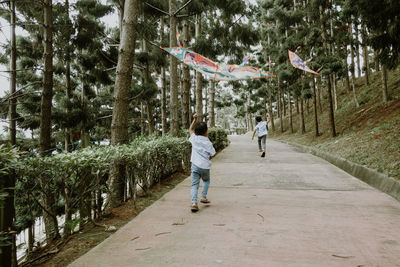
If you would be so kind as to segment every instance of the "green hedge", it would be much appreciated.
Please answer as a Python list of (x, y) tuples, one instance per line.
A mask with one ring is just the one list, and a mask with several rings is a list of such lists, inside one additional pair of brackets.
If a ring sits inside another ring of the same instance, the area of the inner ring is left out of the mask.
[[(138, 137), (131, 143), (126, 145), (90, 147), (69, 153), (62, 153), (47, 157), (28, 156), (22, 157), (18, 161), (9, 157), (10, 150), (0, 150), (0, 159), (1, 175), (5, 174), (10, 169), (15, 170), (17, 177), (15, 196), (17, 226), (21, 230), (30, 226), (35, 218), (42, 215), (43, 195), (51, 193), (54, 200), (49, 211), (55, 216), (67, 213), (72, 214), (82, 210), (82, 206), (89, 205), (89, 214), (95, 217), (100, 215), (104, 206), (103, 195), (110, 193), (107, 181), (112, 164), (118, 162), (125, 173), (126, 179), (124, 183), (125, 197), (135, 199), (138, 186), (146, 190), (156, 183), (178, 171), (189, 170), (190, 164), (191, 145), (188, 139), (188, 131), (185, 137), (178, 138), (168, 137)], [(229, 144), (226, 131), (220, 129), (209, 129), (209, 137), (218, 152)], [(67, 230), (74, 228), (74, 222), (67, 222), (72, 225)], [(78, 223), (82, 220), (78, 219)]]
[[(229, 145), (228, 135), (227, 131), (221, 128), (209, 128), (208, 131), (208, 136), (214, 147), (217, 152), (223, 149)], [(188, 139), (190, 137), (189, 130), (181, 130), (180, 135), (180, 136), (184, 137)]]
[(214, 147), (217, 152), (223, 149), (229, 145), (228, 134), (224, 129), (218, 128), (211, 128), (210, 127), (208, 136)]

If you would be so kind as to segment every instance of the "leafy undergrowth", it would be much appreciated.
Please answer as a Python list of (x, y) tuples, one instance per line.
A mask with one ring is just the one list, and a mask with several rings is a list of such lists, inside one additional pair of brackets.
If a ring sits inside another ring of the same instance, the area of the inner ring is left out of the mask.
[[(35, 266), (46, 267), (50, 266), (55, 267), (62, 266), (66, 266), (109, 237), (113, 233), (109, 232), (106, 232), (104, 227), (96, 226), (89, 222), (85, 226), (79, 233), (76, 233), (69, 238), (66, 242), (61, 242), (52, 246), (36, 252), (37, 256), (36, 257), (41, 257), (40, 260), (26, 264), (26, 266)], [(190, 175), (190, 173), (176, 173), (172, 176), (151, 188), (147, 195), (143, 194), (139, 195), (136, 200), (136, 207), (134, 206), (133, 201), (129, 201), (117, 208), (113, 209), (110, 215), (106, 215), (103, 220), (96, 222), (100, 225), (114, 226), (119, 229), (134, 218), (143, 210), (159, 199), (165, 194)], [(35, 258), (34, 254), (32, 258)]]
[(356, 79), (356, 88), (357, 96), (360, 106), (356, 107), (351, 93), (339, 81), (338, 91), (338, 108), (335, 112), (335, 120), (337, 136), (332, 139), (328, 114), (329, 104), (327, 100), (326, 90), (321, 100), (323, 109), (322, 113), (318, 112), (320, 136), (315, 136), (312, 104), (310, 100), (308, 113), (305, 105), (304, 109), (306, 124), (306, 134), (301, 134), (299, 130), (300, 122), (299, 116), (294, 108), (293, 124), (295, 133), (290, 134), (288, 116), (284, 120), (284, 133), (280, 132), (280, 122), (276, 121), (275, 125), (276, 131), (269, 136), (275, 139), (314, 147), (376, 170), (400, 180), (400, 69), (388, 73), (388, 89), (392, 99), (386, 104), (382, 102), (381, 77), (379, 73), (372, 73), (371, 82), (367, 87), (364, 77)]

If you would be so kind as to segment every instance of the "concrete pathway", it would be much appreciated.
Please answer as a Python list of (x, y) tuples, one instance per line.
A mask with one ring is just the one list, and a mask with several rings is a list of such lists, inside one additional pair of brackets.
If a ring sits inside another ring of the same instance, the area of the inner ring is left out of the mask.
[(70, 265), (73, 266), (319, 266), (382, 266), (400, 266), (400, 203), (389, 196), (369, 186), (320, 158), (307, 154), (297, 152), (289, 146), (272, 140), (267, 141), (267, 158), (259, 157), (256, 139), (252, 143), (249, 135), (231, 137), (232, 144), (214, 159), (211, 171), (211, 184), (208, 197), (212, 203), (208, 205), (201, 205), (198, 213), (190, 213), (190, 177), (176, 187), (109, 238)]

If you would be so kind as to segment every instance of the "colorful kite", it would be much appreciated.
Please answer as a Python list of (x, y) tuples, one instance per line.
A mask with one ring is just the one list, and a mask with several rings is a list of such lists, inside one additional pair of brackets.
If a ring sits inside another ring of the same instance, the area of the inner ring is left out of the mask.
[(213, 77), (217, 81), (231, 81), (249, 79), (271, 78), (276, 76), (269, 73), (261, 69), (256, 67), (236, 65), (229, 65), (222, 63), (217, 63), (203, 56), (188, 49), (182, 47), (162, 48), (161, 48), (177, 58), (185, 64), (202, 73), (209, 76)]
[(249, 60), (253, 58), (257, 53), (261, 53), (263, 49), (262, 45), (259, 49), (249, 56), (245, 58), (241, 64), (238, 66), (242, 67), (246, 64), (247, 64)]
[(318, 75), (320, 75), (319, 73), (314, 71), (310, 69), (307, 65), (308, 62), (311, 61), (312, 57), (308, 60), (307, 61), (303, 61), (298, 55), (293, 52), (289, 50), (288, 49), (289, 57), (290, 61), (293, 66), (294, 67), (302, 70), (308, 72)]

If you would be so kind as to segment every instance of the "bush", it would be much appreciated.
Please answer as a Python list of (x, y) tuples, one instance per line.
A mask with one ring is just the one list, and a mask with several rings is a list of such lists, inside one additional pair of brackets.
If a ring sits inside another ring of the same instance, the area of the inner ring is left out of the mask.
[(217, 152), (223, 149), (229, 145), (229, 141), (227, 135), (228, 135), (226, 130), (219, 128), (211, 128), (210, 127), (208, 136), (214, 147)]
[[(146, 138), (138, 138), (130, 144), (113, 146), (90, 147), (69, 153), (62, 153), (49, 157), (26, 157), (21, 160), (21, 165), (17, 174), (16, 197), (16, 216), (19, 229), (23, 229), (31, 225), (34, 219), (42, 214), (40, 203), (43, 195), (50, 192), (53, 196), (54, 202), (51, 207), (54, 216), (67, 213), (70, 215), (82, 210), (84, 205), (94, 217), (100, 216), (104, 206), (104, 193), (109, 193), (107, 182), (112, 164), (116, 162), (120, 163), (126, 175), (124, 187), (126, 192), (125, 197), (134, 199), (136, 195), (136, 190), (138, 186), (146, 190), (156, 183), (178, 171), (190, 169), (190, 158), (191, 146), (186, 138), (160, 137), (162, 138), (150, 137)], [(4, 157), (2, 157), (0, 162), (3, 166)]]
[[(208, 136), (214, 147), (217, 152), (223, 149), (229, 145), (228, 135), (227, 131), (221, 128), (209, 128), (208, 131)], [(187, 130), (181, 130), (179, 134), (180, 134), (181, 137), (185, 137), (187, 140), (190, 137), (189, 130), (185, 129)]]

